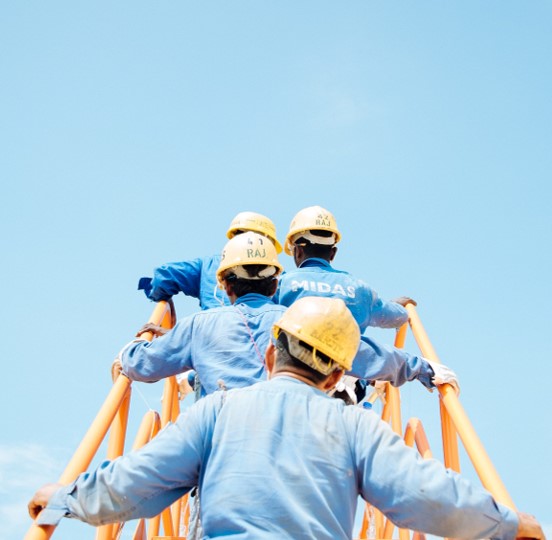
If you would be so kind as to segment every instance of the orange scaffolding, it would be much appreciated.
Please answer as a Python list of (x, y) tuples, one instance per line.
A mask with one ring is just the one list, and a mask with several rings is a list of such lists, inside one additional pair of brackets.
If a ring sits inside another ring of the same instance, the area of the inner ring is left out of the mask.
[[(458, 436), (482, 484), (494, 496), (495, 500), (513, 509), (515, 506), (467, 416), (453, 388), (447, 384), (438, 387), (442, 445), (444, 465), (456, 471), (460, 471)], [(112, 459), (122, 454), (126, 437), (131, 391), (131, 382), (125, 375), (116, 377), (112, 388), (87, 432), (59, 480), (60, 484), (68, 484), (89, 467), (101, 444), (109, 432), (107, 458)], [(185, 540), (189, 515), (189, 508), (186, 495), (154, 518), (147, 520), (139, 520), (133, 535), (133, 540)], [(144, 417), (135, 439), (133, 449), (141, 447), (154, 437), (165, 424), (176, 419), (180, 411), (177, 386), (174, 376), (165, 380), (161, 414), (150, 410)], [(394, 525), (376, 509), (366, 504), (358, 539), (393, 539)], [(394, 431), (401, 436), (403, 432), (400, 395), (400, 390), (386, 383), (383, 394), (382, 420), (389, 423)], [(403, 437), (406, 445), (415, 447), (425, 459), (433, 457), (421, 420), (411, 417), (407, 422)], [(434, 362), (439, 361), (413, 304), (408, 304), (410, 328), (423, 356)], [(148, 322), (170, 329), (176, 319), (171, 305), (166, 302), (158, 302)], [(97, 528), (96, 540), (116, 540), (120, 536), (123, 523), (106, 525)], [(55, 530), (55, 526), (38, 526), (33, 523), (24, 540), (45, 540), (51, 537)], [(399, 540), (419, 540), (425, 537), (413, 531), (398, 529)], [(395, 347), (403, 348), (408, 328), (406, 324), (396, 333)], [(150, 340), (154, 337), (149, 333), (141, 336)], [(373, 401), (377, 398), (375, 392), (369, 399)], [(160, 536), (161, 524), (164, 536)]]

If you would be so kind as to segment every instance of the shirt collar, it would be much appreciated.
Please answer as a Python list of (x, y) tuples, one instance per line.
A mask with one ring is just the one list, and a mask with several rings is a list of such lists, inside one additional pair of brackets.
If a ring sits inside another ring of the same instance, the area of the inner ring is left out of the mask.
[(304, 260), (299, 266), (299, 268), (312, 267), (320, 267), (331, 268), (331, 264), (327, 261), (323, 259), (314, 257)]
[(247, 293), (236, 300), (234, 305), (244, 304), (247, 305), (262, 305), (272, 303), (274, 303), (272, 298), (256, 293)]

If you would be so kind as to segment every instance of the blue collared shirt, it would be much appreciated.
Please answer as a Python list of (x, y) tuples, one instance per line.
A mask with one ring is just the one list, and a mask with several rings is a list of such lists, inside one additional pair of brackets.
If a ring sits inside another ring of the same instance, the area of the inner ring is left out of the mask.
[[(152, 382), (193, 369), (198, 373), (205, 394), (215, 392), (221, 380), (227, 389), (248, 386), (266, 378), (264, 355), (271, 338), (271, 330), (274, 323), (281, 318), (287, 307), (275, 304), (266, 296), (250, 293), (239, 298), (234, 305), (202, 311), (180, 320), (172, 330), (151, 342), (134, 340), (119, 353), (123, 371), (130, 379), (145, 382)], [(347, 373), (362, 379), (390, 381), (396, 387), (416, 378), (427, 387), (433, 386), (431, 381), (433, 371), (426, 360), (396, 348), (379, 344), (365, 336), (361, 336), (359, 348), (351, 370)]]
[(216, 272), (219, 266), (221, 256), (217, 255), (201, 257), (187, 261), (168, 263), (154, 269), (154, 275), (150, 285), (151, 289), (146, 293), (149, 298), (155, 301), (166, 300), (180, 292), (192, 297), (199, 299), (201, 309), (207, 309), (231, 304), (226, 293), (217, 286)]
[(495, 502), (488, 492), (471, 484), (433, 459), (424, 460), (373, 413), (328, 397), (317, 389), (292, 378), (281, 376), (253, 386), (224, 393), (217, 392), (196, 403), (142, 449), (101, 465), (95, 472), (82, 474), (73, 484), (58, 490), (38, 519), (38, 524), (57, 524), (63, 516), (79, 518), (95, 525), (155, 515), (195, 486), (199, 485), (204, 539), (231, 537), (235, 539), (351, 540), (358, 495), (379, 509), (398, 526), (440, 536), (513, 540), (517, 530), (517, 516), (514, 512)]
[(239, 298), (234, 305), (201, 311), (180, 320), (170, 332), (150, 342), (133, 342), (122, 351), (120, 357), (124, 373), (134, 380), (148, 382), (152, 382), (193, 369), (198, 373), (204, 392), (208, 394), (216, 390), (221, 380), (227, 388), (248, 386), (266, 378), (264, 356), (270, 340), (272, 325), (280, 319), (286, 308), (276, 304), (268, 297), (259, 294), (251, 293)]
[(368, 326), (386, 328), (398, 328), (408, 320), (408, 315), (405, 308), (395, 302), (385, 302), (364, 282), (355, 278), (347, 272), (335, 269), (327, 261), (317, 258), (311, 258), (302, 262), (299, 267), (282, 275), (280, 279), (275, 301), (285, 306), (289, 306), (298, 299), (304, 296), (319, 296), (340, 298), (346, 303), (363, 332)]

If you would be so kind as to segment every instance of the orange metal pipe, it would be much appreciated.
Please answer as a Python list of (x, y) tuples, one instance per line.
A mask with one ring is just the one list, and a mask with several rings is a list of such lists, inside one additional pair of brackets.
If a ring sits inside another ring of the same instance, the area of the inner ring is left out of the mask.
[[(389, 405), (391, 413), (391, 426), (394, 432), (400, 436), (402, 436), (402, 422), (400, 398), (400, 393), (399, 389), (387, 383), (387, 390), (386, 395)], [(406, 324), (401, 326), (396, 335), (395, 340), (395, 347), (399, 348), (403, 348), (405, 342), (407, 329)], [(409, 531), (398, 528), (399, 540), (409, 540)], [(389, 538), (392, 536), (393, 528), (386, 526), (391, 523), (388, 519), (384, 530), (384, 537), (386, 537), (385, 532), (390, 532)]]
[[(442, 428), (441, 431), (444, 461), (444, 465), (460, 473), (460, 464), (457, 435), (456, 429), (448, 412), (445, 407), (440, 406), (441, 424)], [(410, 304), (406, 308), (409, 314), (409, 318), (413, 333), (423, 356), (435, 362), (441, 363), (430, 341), (414, 306)]]
[(184, 508), (184, 523), (186, 527), (186, 533), (190, 532), (189, 531), (190, 509), (190, 498), (188, 493), (182, 500), (183, 500)]
[(149, 520), (149, 524), (147, 532), (147, 539), (150, 540), (155, 537), (159, 534), (161, 518), (161, 514), (159, 514)]
[(164, 389), (162, 400), (161, 423), (162, 427), (164, 427), (172, 420), (173, 406), (173, 400), (175, 393), (175, 387), (177, 386), (175, 377), (171, 376), (165, 380)]
[(376, 508), (374, 508), (375, 515), (376, 529), (376, 537), (378, 538), (383, 537), (384, 523), (384, 517), (383, 513)]
[(107, 459), (115, 459), (123, 454), (127, 428), (131, 394), (132, 390), (130, 386), (129, 389), (111, 425), (109, 435), (109, 439), (107, 451)]
[[(97, 415), (66, 468), (59, 479), (59, 483), (67, 484), (73, 481), (79, 474), (87, 469), (97, 451), (130, 387), (131, 381), (125, 376), (118, 376), (114, 383), (112, 388)], [(55, 526), (38, 526), (33, 523), (23, 540), (48, 540), (55, 530)], [(159, 325), (166, 317), (167, 313), (171, 314), (171, 308), (168, 302), (158, 302), (148, 322)], [(143, 334), (144, 339), (152, 340), (152, 333)]]
[[(138, 430), (132, 449), (133, 451), (139, 449), (150, 441), (158, 432), (160, 428), (160, 419), (158, 413), (150, 409), (144, 416)], [(146, 540), (146, 523), (144, 519), (140, 519), (133, 535), (133, 540)]]
[(115, 382), (108, 396), (73, 457), (58, 482), (62, 484), (67, 484), (71, 482), (82, 472), (86, 470), (92, 460), (107, 432), (117, 411), (130, 389), (131, 381), (125, 376), (119, 376)]
[(166, 536), (174, 536), (172, 516), (170, 507), (163, 510), (161, 514), (163, 526), (164, 534)]
[(369, 511), (369, 507), (368, 503), (366, 503), (362, 521), (361, 528), (359, 532), (359, 539), (362, 540), (366, 539), (369, 525), (369, 519), (368, 515)]
[(146, 536), (145, 521), (144, 519), (140, 519), (137, 527), (132, 538), (132, 540), (146, 540)]
[[(68, 484), (74, 480), (79, 474), (87, 469), (105, 436), (114, 417), (118, 409), (128, 392), (131, 384), (129, 379), (125, 376), (119, 376), (115, 382), (109, 394), (97, 415), (66, 468), (59, 479), (59, 483), (64, 484)], [(33, 524), (27, 534), (24, 540), (45, 540), (50, 538), (55, 528), (54, 526), (47, 526), (39, 527)]]
[(175, 383), (173, 389), (172, 404), (171, 419), (174, 423), (176, 421), (180, 413), (180, 407), (179, 392), (178, 383), (176, 383), (176, 377), (175, 379)]
[(443, 450), (443, 460), (445, 466), (457, 472), (461, 471), (458, 445), (457, 432), (453, 421), (441, 399), (440, 399), (439, 404), (441, 419), (441, 430)]
[(392, 409), (391, 404), (391, 403), (388, 398), (389, 394), (390, 383), (386, 383), (385, 394), (385, 403), (382, 410), (381, 417), (382, 421), (386, 422), (386, 423), (390, 422)]
[[(402, 419), (401, 414), (400, 393), (399, 389), (387, 383), (386, 392), (387, 403), (390, 403), (391, 415), (391, 425), (396, 434), (402, 435)], [(407, 325), (405, 324), (398, 329), (395, 339), (395, 347), (403, 349), (406, 337)]]
[[(122, 455), (124, 451), (125, 438), (128, 421), (128, 417), (130, 405), (131, 387), (129, 389), (122, 403), (121, 404), (113, 421), (109, 433), (109, 439), (106, 458), (112, 460)], [(97, 528), (96, 540), (110, 540), (115, 536), (113, 532), (117, 529), (115, 524), (107, 524)]]
[(387, 384), (387, 395), (386, 399), (390, 406), (391, 416), (391, 426), (394, 432), (401, 436), (402, 434), (402, 421), (400, 405), (400, 393), (398, 388), (394, 387), (390, 384)]
[(152, 410), (146, 413), (143, 418), (137, 433), (132, 449), (135, 450), (142, 447), (156, 435), (160, 427), (160, 419), (158, 413)]
[(432, 454), (430, 448), (429, 443), (422, 424), (420, 420), (416, 418), (411, 418), (408, 423), (405, 431), (404, 440), (406, 445), (412, 447), (415, 443), (418, 450), (424, 459), (432, 458)]
[(182, 498), (177, 501), (171, 505), (172, 525), (173, 530), (175, 534), (179, 534), (180, 529), (180, 525), (182, 510), (182, 504), (183, 500)]
[(393, 534), (394, 528), (395, 527), (393, 523), (388, 519), (385, 521), (385, 525), (382, 538), (385, 539), (391, 539)]
[(398, 329), (395, 337), (394, 346), (398, 348), (403, 348), (405, 343), (407, 331), (407, 324), (405, 323)]
[[(455, 428), (459, 435), (474, 467), (484, 487), (491, 492), (496, 501), (505, 505), (515, 510), (515, 506), (511, 498), (483, 446), (465, 412), (453, 388), (449, 385), (442, 385), (438, 389), (441, 396), (441, 400), (451, 418)], [(407, 308), (413, 333), (423, 355), (431, 360), (439, 361), (413, 305), (408, 305)]]

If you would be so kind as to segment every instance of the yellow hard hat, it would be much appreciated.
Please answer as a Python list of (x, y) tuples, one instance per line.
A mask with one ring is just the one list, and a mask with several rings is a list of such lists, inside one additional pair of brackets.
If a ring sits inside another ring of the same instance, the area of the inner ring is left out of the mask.
[[(268, 277), (275, 277), (282, 271), (282, 267), (278, 261), (276, 249), (271, 240), (260, 234), (251, 231), (235, 236), (228, 241), (223, 250), (220, 264), (217, 270), (217, 279), (220, 284), (223, 279), (223, 275), (225, 271), (231, 269), (239, 277), (246, 279), (262, 279)], [(267, 265), (267, 268), (263, 270), (256, 276), (250, 276), (242, 267), (249, 265)]]
[(282, 252), (282, 246), (278, 241), (276, 235), (276, 228), (273, 222), (267, 217), (261, 214), (253, 212), (241, 212), (235, 216), (231, 223), (227, 232), (227, 237), (230, 239), (234, 237), (237, 233), (245, 231), (253, 231), (268, 237), (273, 243), (278, 254)]
[[(317, 371), (326, 375), (332, 372), (336, 368), (335, 364), (345, 370), (350, 370), (359, 346), (360, 336), (360, 329), (355, 319), (343, 300), (335, 298), (309, 296), (300, 298), (289, 307), (280, 320), (273, 325), (273, 331), (276, 338), (282, 330), (290, 337), (290, 354)], [(321, 352), (334, 362), (327, 362), (316, 354)], [(298, 343), (302, 341), (313, 347), (311, 352)]]
[[(286, 254), (291, 255), (293, 242), (299, 235), (299, 233), (307, 233), (314, 230), (322, 230), (334, 233), (333, 238), (327, 240), (329, 245), (330, 241), (332, 245), (340, 241), (342, 235), (339, 231), (333, 214), (327, 210), (319, 206), (311, 206), (303, 209), (296, 214), (291, 223), (288, 233), (286, 237), (284, 249)], [(312, 243), (325, 243), (316, 241)]]

